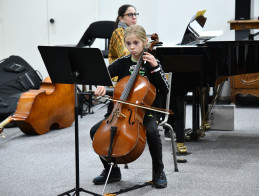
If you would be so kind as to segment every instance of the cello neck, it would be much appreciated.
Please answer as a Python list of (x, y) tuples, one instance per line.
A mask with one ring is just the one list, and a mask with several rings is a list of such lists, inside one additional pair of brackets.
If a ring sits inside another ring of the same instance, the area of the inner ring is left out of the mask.
[(143, 50), (141, 55), (132, 74), (131, 75), (129, 80), (124, 90), (121, 95), (120, 99), (123, 100), (127, 100), (129, 94), (135, 81), (137, 76), (138, 76), (139, 70), (141, 66), (143, 58), (144, 50)]

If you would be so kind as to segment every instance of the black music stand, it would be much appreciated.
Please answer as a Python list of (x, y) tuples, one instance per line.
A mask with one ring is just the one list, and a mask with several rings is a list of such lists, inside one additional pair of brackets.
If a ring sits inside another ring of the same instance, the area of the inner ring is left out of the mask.
[(79, 148), (78, 125), (78, 111), (77, 88), (77, 84), (88, 85), (95, 85), (112, 86), (112, 82), (101, 52), (98, 48), (79, 48), (71, 47), (49, 46), (38, 46), (41, 55), (50, 77), (53, 83), (75, 84), (75, 154), (76, 176), (76, 188), (72, 189), (61, 194), (59, 196), (67, 195), (68, 196), (73, 193), (79, 196), (80, 192), (84, 192), (95, 195), (99, 195), (92, 192), (80, 188), (79, 177)]

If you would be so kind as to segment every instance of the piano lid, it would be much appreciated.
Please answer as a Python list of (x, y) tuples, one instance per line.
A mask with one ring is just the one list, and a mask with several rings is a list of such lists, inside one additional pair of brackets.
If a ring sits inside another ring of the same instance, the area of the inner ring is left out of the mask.
[(215, 44), (220, 42), (223, 43), (250, 43), (254, 42), (258, 43), (259, 41), (259, 40), (257, 37), (256, 39), (252, 41), (251, 39), (250, 41), (248, 37), (243, 39), (238, 39), (236, 35), (236, 32), (233, 30), (228, 30), (230, 31), (225, 31), (223, 35), (216, 37), (206, 41), (206, 44)]

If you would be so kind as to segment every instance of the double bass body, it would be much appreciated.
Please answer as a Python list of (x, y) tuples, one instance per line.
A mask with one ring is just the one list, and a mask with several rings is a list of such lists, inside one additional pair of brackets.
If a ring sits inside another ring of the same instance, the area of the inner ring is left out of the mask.
[(74, 120), (74, 108), (75, 104), (74, 91), (74, 85), (70, 84), (63, 84), (51, 83), (50, 79), (48, 78), (41, 83), (40, 89), (36, 90), (30, 90), (23, 93), (20, 97), (18, 101), (17, 106), (15, 113), (7, 118), (4, 122), (0, 123), (0, 134), (5, 125), (13, 121), (18, 125), (22, 132), (29, 135), (39, 135), (47, 133), (51, 129), (58, 129), (67, 127), (71, 126)]

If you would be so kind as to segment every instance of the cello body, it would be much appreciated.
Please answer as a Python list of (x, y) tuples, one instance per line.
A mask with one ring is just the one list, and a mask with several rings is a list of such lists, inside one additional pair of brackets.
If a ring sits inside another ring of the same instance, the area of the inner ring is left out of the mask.
[(63, 84), (51, 83), (50, 79), (47, 78), (43, 83), (42, 81), (40, 88), (37, 90), (30, 90), (22, 94), (19, 99), (15, 113), (6, 119), (6, 124), (9, 122), (14, 121), (23, 133), (30, 135), (39, 135), (47, 133), (51, 129), (58, 129), (67, 127), (71, 126), (74, 120), (74, 105), (75, 101), (74, 90), (74, 85), (70, 84)]
[[(146, 128), (143, 124), (143, 122), (146, 110), (139, 107), (116, 102), (114, 102), (114, 106), (112, 111), (108, 118), (103, 121), (93, 137), (93, 147), (96, 153), (108, 162), (112, 162), (116, 164), (126, 164), (135, 161), (142, 153), (145, 147), (146, 141)], [(144, 49), (131, 76), (126, 76), (117, 83), (114, 90), (114, 97), (117, 99), (135, 104), (142, 105), (151, 106), (156, 96), (156, 90), (146, 77), (138, 75), (143, 59)], [(154, 44), (158, 43), (158, 34), (152, 34), (151, 39), (154, 40), (148, 50), (150, 53)]]
[[(114, 162), (117, 164), (123, 164), (131, 162), (137, 159), (142, 153), (145, 147), (146, 141), (146, 129), (143, 123), (143, 119), (145, 114), (145, 110), (141, 108), (124, 104), (118, 103), (114, 103), (114, 107), (112, 112), (108, 118), (103, 121), (101, 125), (98, 129), (94, 137), (93, 142), (93, 147), (96, 153), (105, 159), (109, 162)], [(142, 76), (137, 76), (137, 77), (128, 96), (127, 102), (128, 101), (139, 104), (152, 105), (155, 97), (156, 93), (155, 87), (148, 81), (148, 79)], [(114, 98), (120, 98), (122, 93), (126, 87), (130, 76), (126, 76), (119, 81), (116, 86), (114, 90)], [(116, 127), (116, 131), (113, 142), (111, 140), (111, 134), (113, 127)], [(108, 152), (111, 147), (111, 153)], [(111, 143), (113, 145), (110, 147)]]

